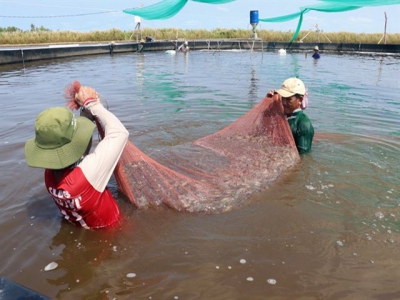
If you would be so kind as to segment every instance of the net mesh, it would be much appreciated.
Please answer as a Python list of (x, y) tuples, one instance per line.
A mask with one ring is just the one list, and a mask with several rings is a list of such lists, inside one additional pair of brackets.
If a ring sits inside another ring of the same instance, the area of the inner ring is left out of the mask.
[(391, 5), (400, 4), (400, 0), (378, 0), (380, 1), (372, 0), (319, 0), (324, 3), (317, 4), (303, 7), (300, 7), (300, 12), (282, 16), (270, 18), (260, 18), (259, 21), (264, 22), (283, 22), (299, 18), (299, 21), (295, 32), (290, 42), (292, 42), (296, 39), (300, 32), (302, 24), (304, 14), (314, 10), (314, 11), (327, 12), (341, 12), (353, 10), (363, 8), (361, 7), (374, 6)]
[(256, 190), (263, 189), (284, 171), (297, 163), (299, 156), (287, 121), (283, 113), (281, 102), (277, 99), (265, 98), (256, 106), (240, 119), (218, 132), (185, 145), (175, 147), (155, 160), (149, 157), (132, 143), (128, 141), (114, 172), (115, 177), (121, 190), (135, 206), (141, 208), (165, 205), (176, 210), (193, 212), (216, 213), (227, 211), (243, 205)]
[[(142, 8), (138, 8), (130, 9), (123, 10), (123, 12), (137, 16), (141, 17), (148, 20), (158, 20), (171, 18), (175, 15), (187, 4), (188, 0), (165, 0)], [(236, 0), (193, 0), (191, 1), (212, 4), (222, 4), (232, 2)]]

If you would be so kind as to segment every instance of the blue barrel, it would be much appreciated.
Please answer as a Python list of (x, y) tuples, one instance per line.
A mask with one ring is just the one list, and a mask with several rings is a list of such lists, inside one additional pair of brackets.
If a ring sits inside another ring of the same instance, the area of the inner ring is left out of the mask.
[(250, 11), (250, 24), (258, 24), (259, 22), (259, 15), (258, 10), (252, 10), (254, 11)]

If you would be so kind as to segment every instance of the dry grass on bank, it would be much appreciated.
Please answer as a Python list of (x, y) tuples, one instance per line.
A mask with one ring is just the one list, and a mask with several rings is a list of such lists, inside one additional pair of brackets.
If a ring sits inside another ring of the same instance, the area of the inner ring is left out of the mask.
[[(145, 28), (140, 31), (123, 31), (116, 29), (105, 31), (77, 32), (73, 31), (60, 31), (12, 32), (4, 32), (0, 33), (0, 44), (4, 45), (9, 44), (31, 44), (54, 43), (102, 42), (119, 41), (135, 41), (141, 37), (151, 36), (158, 40), (172, 40), (177, 39), (198, 40), (217, 39), (240, 38), (251, 38), (252, 30), (236, 29), (225, 29), (219, 28), (211, 31), (205, 30), (184, 30), (172, 28), (156, 29)], [(381, 44), (385, 43), (381, 33), (368, 34), (364, 33), (359, 34), (350, 32), (325, 32), (317, 34), (317, 32), (302, 31), (296, 41), (300, 41), (316, 43), (318, 42), (325, 43), (330, 41), (334, 43), (350, 43), (377, 44), (381, 39)], [(258, 37), (264, 41), (289, 42), (293, 35), (294, 31), (288, 31), (284, 32), (269, 30), (257, 30)], [(400, 33), (386, 35), (386, 44), (400, 44)]]

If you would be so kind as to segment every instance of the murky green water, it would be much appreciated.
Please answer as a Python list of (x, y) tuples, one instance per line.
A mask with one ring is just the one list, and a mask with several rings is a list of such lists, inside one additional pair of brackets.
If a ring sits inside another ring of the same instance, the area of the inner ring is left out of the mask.
[[(298, 53), (281, 56), (275, 53), (227, 52), (194, 52), (184, 55), (167, 55), (163, 53), (129, 54), (70, 59), (0, 67), (0, 90), (2, 109), (0, 140), (0, 177), (1, 275), (55, 299), (393, 299), (400, 298), (400, 250), (400, 150), (400, 66), (398, 57), (323, 55), (319, 62)], [(181, 213), (167, 209), (138, 211), (120, 194), (114, 179), (110, 184), (126, 220), (117, 232), (92, 232), (76, 228), (62, 220), (58, 210), (44, 189), (43, 171), (25, 166), (23, 151), (25, 141), (34, 135), (33, 126), (37, 114), (47, 107), (64, 105), (63, 90), (67, 83), (77, 80), (98, 90), (107, 101), (110, 108), (123, 122), (131, 133), (130, 140), (152, 158), (165, 150), (215, 132), (234, 121), (255, 105), (272, 88), (278, 87), (285, 78), (297, 75), (308, 85), (310, 105), (306, 112), (314, 124), (316, 135), (312, 153), (305, 156), (296, 168), (287, 172), (268, 189), (253, 196), (249, 205), (221, 215), (204, 215)], [(59, 267), (49, 273), (42, 269), (53, 260)]]

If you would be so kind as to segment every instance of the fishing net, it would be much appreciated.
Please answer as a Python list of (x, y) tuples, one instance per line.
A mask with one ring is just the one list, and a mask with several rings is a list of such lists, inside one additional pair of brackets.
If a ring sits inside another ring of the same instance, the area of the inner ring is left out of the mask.
[(266, 98), (255, 107), (237, 121), (216, 133), (185, 145), (174, 147), (169, 151), (160, 156), (157, 161), (149, 157), (129, 141), (125, 147), (114, 173), (121, 191), (138, 207), (144, 207), (166, 205), (177, 210), (212, 213), (227, 211), (244, 203), (255, 190), (264, 188), (278, 177), (283, 171), (292, 166), (298, 161), (299, 157), (288, 123), (283, 113), (280, 101), (276, 99)]
[[(137, 16), (141, 17), (148, 20), (154, 20), (167, 19), (172, 17), (178, 13), (186, 4), (189, 0), (164, 0), (157, 3), (146, 7), (140, 8), (129, 9), (123, 10), (123, 12)], [(210, 4), (222, 4), (232, 2), (236, 0), (191, 0), (192, 1)]]
[[(246, 114), (230, 125), (215, 133), (187, 144), (174, 147), (160, 155), (156, 160), (148, 156), (129, 141), (126, 145), (114, 171), (114, 175), (121, 191), (138, 208), (156, 207), (165, 205), (171, 208), (181, 211), (213, 213), (223, 212), (240, 206), (246, 202), (255, 191), (265, 188), (287, 169), (295, 165), (299, 160), (299, 155), (280, 101), (276, 98), (265, 98)], [(100, 134), (105, 135), (101, 124), (97, 122)], [(72, 85), (72, 90), (79, 84)]]
[(300, 12), (282, 16), (271, 18), (260, 18), (259, 21), (264, 22), (283, 22), (299, 18), (299, 21), (295, 32), (290, 42), (290, 43), (294, 41), (297, 37), (300, 32), (303, 20), (303, 15), (308, 12), (313, 10), (323, 12), (341, 12), (353, 10), (368, 6), (374, 6), (391, 5), (400, 4), (400, 0), (381, 0), (379, 1), (373, 0), (319, 0), (324, 3), (321, 3), (304, 7), (300, 7)]

